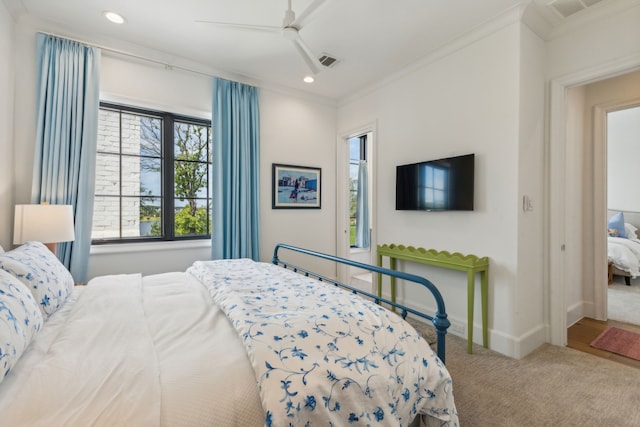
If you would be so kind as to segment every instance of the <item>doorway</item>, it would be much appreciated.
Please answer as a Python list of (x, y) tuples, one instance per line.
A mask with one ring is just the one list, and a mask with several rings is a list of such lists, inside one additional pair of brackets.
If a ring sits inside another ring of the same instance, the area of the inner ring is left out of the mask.
[(623, 236), (615, 229), (608, 230), (608, 258), (613, 262), (611, 269), (616, 274), (603, 286), (606, 290), (605, 318), (631, 324), (640, 325), (640, 278), (640, 241), (637, 236), (640, 228), (640, 195), (637, 191), (636, 183), (640, 181), (640, 169), (637, 165), (637, 160), (640, 156), (640, 99), (627, 99), (607, 105), (606, 109), (596, 109), (606, 123), (604, 135), (607, 154), (607, 193), (606, 204), (608, 217), (622, 215), (624, 226)]
[[(602, 320), (606, 319), (607, 248), (605, 228), (607, 221), (606, 198), (606, 152), (603, 144), (594, 144), (593, 135), (602, 135), (604, 128), (591, 119), (596, 117), (593, 106), (607, 102), (587, 102), (588, 94), (580, 93), (576, 98), (572, 98), (572, 90), (613, 79), (640, 78), (638, 61), (624, 64), (612, 63), (607, 66), (582, 71), (550, 81), (550, 101), (549, 142), (546, 153), (547, 167), (545, 184), (547, 195), (547, 214), (545, 231), (547, 268), (545, 291), (549, 330), (548, 341), (553, 344), (563, 346), (567, 344), (567, 327), (584, 316)], [(630, 95), (629, 86), (617, 85), (616, 89), (626, 97)], [(634, 91), (640, 90), (640, 85), (636, 84)]]
[[(376, 244), (375, 233), (375, 199), (374, 125), (369, 125), (345, 134), (338, 138), (337, 175), (338, 199), (337, 207), (338, 219), (337, 254), (341, 257), (360, 262), (370, 264), (375, 262), (374, 257)], [(350, 266), (340, 265), (338, 273), (339, 280), (367, 292), (372, 292), (372, 278), (370, 273)]]

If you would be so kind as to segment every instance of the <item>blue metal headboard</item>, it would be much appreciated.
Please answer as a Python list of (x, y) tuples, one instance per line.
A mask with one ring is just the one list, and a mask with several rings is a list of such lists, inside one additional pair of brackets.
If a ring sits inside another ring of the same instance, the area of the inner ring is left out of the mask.
[[(406, 318), (407, 314), (411, 313), (422, 318), (430, 320), (436, 329), (437, 337), (437, 355), (445, 364), (445, 338), (450, 322), (447, 318), (444, 301), (437, 287), (428, 280), (419, 276), (350, 260), (310, 250), (279, 243), (275, 245), (272, 263), (305, 275), (349, 290), (355, 294), (361, 294), (373, 299), (378, 304), (384, 303), (401, 310), (402, 318)], [(348, 265), (419, 284), (427, 288), (431, 293), (436, 301), (437, 309), (435, 316), (431, 316), (369, 292), (363, 291), (338, 281), (310, 271), (304, 268), (282, 261), (278, 257), (278, 252), (280, 248)]]

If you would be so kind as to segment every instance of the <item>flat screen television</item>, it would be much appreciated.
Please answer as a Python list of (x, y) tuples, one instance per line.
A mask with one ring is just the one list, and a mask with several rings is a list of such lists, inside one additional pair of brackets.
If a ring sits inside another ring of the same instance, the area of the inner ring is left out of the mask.
[(474, 154), (453, 157), (397, 166), (396, 177), (396, 210), (449, 211), (472, 211), (474, 207)]

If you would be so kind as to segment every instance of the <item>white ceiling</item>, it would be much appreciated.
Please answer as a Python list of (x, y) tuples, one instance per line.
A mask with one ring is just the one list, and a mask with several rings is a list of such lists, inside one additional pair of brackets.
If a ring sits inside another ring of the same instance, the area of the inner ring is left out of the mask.
[[(288, 0), (55, 0), (3, 0), (20, 19), (48, 22), (71, 35), (85, 36), (89, 42), (95, 40), (108, 41), (103, 45), (137, 46), (163, 52), (167, 63), (189, 59), (205, 66), (204, 70), (215, 70), (245, 76), (252, 80), (301, 90), (335, 99), (348, 96), (399, 71), (508, 10), (520, 4), (524, 0), (327, 0), (306, 21), (299, 34), (314, 54), (328, 53), (340, 60), (334, 67), (321, 69), (314, 84), (303, 84), (302, 79), (310, 71), (290, 41), (279, 35), (256, 33), (198, 23), (196, 21), (205, 20), (247, 24), (281, 26)], [(106, 21), (102, 15), (105, 10), (119, 12), (128, 22), (119, 26)], [(292, 8), (298, 15), (311, 4), (313, 0), (292, 0)], [(533, 0), (540, 5), (548, 0)]]

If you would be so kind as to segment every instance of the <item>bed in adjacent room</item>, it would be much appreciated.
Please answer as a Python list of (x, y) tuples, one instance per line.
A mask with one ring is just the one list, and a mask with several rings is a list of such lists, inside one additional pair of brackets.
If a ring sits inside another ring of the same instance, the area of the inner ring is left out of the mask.
[(630, 279), (640, 276), (640, 241), (637, 234), (638, 228), (635, 224), (640, 224), (640, 214), (636, 212), (618, 211), (609, 211), (607, 246), (608, 261), (610, 270), (610, 284), (614, 275), (624, 277), (627, 285), (631, 284)]
[[(195, 262), (187, 271), (147, 276), (128, 274), (97, 277), (84, 286), (74, 286), (71, 276), (42, 244), (31, 242), (0, 255), (0, 412), (3, 425), (134, 425), (138, 426), (205, 425), (251, 426), (310, 425), (458, 425), (451, 378), (445, 366), (444, 337), (448, 323), (439, 291), (426, 279), (395, 272), (407, 281), (414, 277), (435, 296), (438, 312), (432, 317), (398, 305), (399, 311), (432, 320), (438, 331), (438, 356), (405, 320), (375, 302), (347, 292), (299, 267), (283, 268), (275, 250), (273, 265), (244, 259)], [(338, 259), (302, 249), (307, 255)]]

